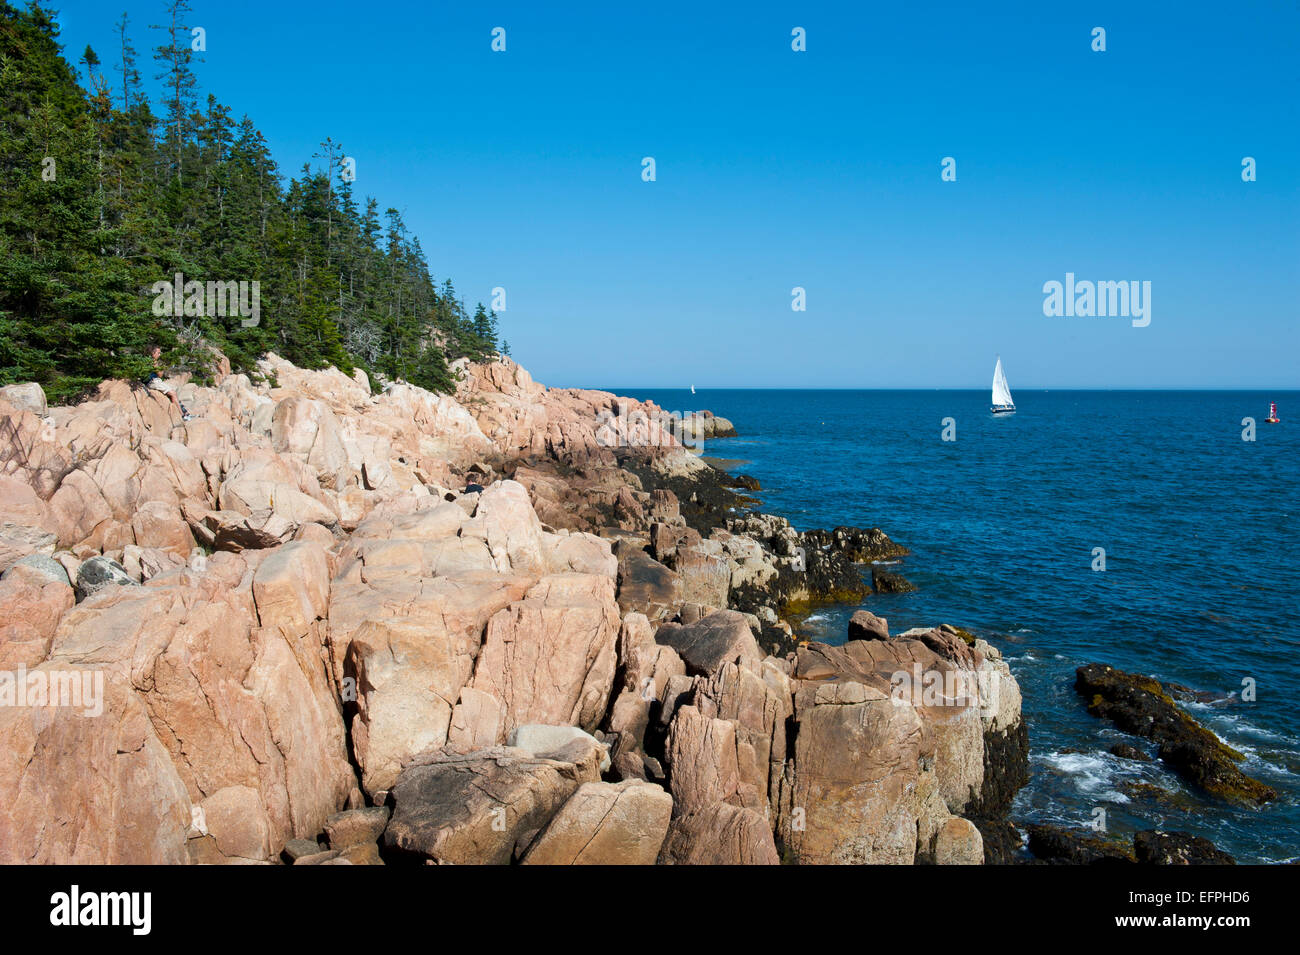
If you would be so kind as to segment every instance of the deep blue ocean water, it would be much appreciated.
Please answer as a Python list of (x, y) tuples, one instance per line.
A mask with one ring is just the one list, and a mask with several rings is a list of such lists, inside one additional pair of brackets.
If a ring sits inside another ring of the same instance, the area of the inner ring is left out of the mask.
[[(896, 568), (920, 588), (915, 594), (871, 596), (863, 606), (889, 619), (891, 631), (946, 622), (971, 628), (1004, 651), (1022, 688), (1031, 741), (1032, 779), (1013, 807), (1013, 819), (1087, 827), (1100, 806), (1112, 833), (1159, 826), (1204, 835), (1245, 863), (1300, 858), (1300, 399), (1300, 393), (1015, 391), (1018, 414), (996, 418), (988, 412), (989, 391), (682, 390), (611, 389), (671, 410), (708, 409), (733, 421), (741, 437), (707, 442), (706, 455), (744, 460), (736, 469), (759, 478), (764, 510), (786, 517), (799, 529), (845, 525), (878, 526), (913, 552)], [(1242, 769), (1278, 789), (1278, 800), (1260, 809), (1235, 807), (1190, 790), (1160, 764), (1121, 760), (1106, 751), (1125, 736), (1087, 713), (1073, 686), (1075, 667), (1094, 660), (1230, 698), (1225, 704), (1187, 704), (1190, 711), (1248, 757)], [(816, 638), (838, 644), (855, 605), (822, 608), (804, 623)], [(1146, 781), (1176, 792), (1172, 806), (1127, 796), (1122, 786)], [(1269, 399), (1278, 401), (1282, 425), (1264, 425)], [(955, 419), (956, 441), (941, 441), (942, 419)], [(1257, 421), (1255, 442), (1241, 439), (1246, 416)], [(1256, 702), (1240, 700), (1246, 678), (1255, 680)], [(1097, 547), (1105, 549), (1105, 572), (1092, 570)]]

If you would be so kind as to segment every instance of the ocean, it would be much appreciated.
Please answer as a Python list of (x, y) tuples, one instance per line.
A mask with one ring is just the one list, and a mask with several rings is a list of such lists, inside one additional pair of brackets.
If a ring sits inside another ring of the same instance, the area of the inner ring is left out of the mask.
[[(734, 469), (759, 479), (764, 510), (786, 517), (800, 530), (841, 525), (877, 526), (913, 552), (894, 567), (920, 588), (915, 593), (871, 596), (862, 606), (888, 619), (892, 631), (947, 622), (969, 628), (1002, 649), (1022, 687), (1031, 743), (1031, 780), (1013, 806), (1012, 820), (1088, 828), (1102, 808), (1108, 831), (1117, 835), (1154, 827), (1202, 834), (1243, 863), (1292, 861), (1300, 857), (1300, 448), (1300, 392), (1015, 391), (1017, 415), (991, 416), (988, 391), (713, 390), (610, 389), (672, 410), (707, 409), (734, 422), (740, 437), (707, 442), (706, 455), (743, 461)], [(1183, 705), (1246, 757), (1242, 770), (1276, 788), (1280, 798), (1260, 808), (1235, 807), (1192, 790), (1159, 762), (1141, 763), (1112, 756), (1108, 747), (1129, 737), (1088, 713), (1072, 686), (1077, 665), (1102, 662), (1209, 693), (1208, 701)], [(854, 605), (820, 607), (803, 625), (814, 638), (841, 644)], [(1277, 401), (1282, 424), (1265, 425), (1269, 400)], [(1246, 416), (1256, 419), (1255, 441), (1242, 440)], [(1167, 789), (1172, 796), (1153, 798), (1144, 783)], [(954, 441), (942, 440), (947, 418)]]

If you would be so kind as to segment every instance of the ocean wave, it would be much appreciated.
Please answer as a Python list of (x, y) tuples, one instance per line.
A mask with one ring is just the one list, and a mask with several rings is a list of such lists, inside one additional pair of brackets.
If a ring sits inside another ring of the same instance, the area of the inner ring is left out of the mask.
[(1297, 774), (1291, 768), (1271, 761), (1265, 758), (1255, 755), (1247, 757), (1246, 767), (1258, 774), (1271, 774), (1277, 776), (1286, 776), (1295, 778)]
[(1092, 797), (1115, 803), (1129, 803), (1129, 797), (1115, 789), (1116, 778), (1121, 775), (1114, 759), (1108, 755), (1081, 753), (1063, 753), (1054, 751), (1042, 755), (1040, 759), (1050, 767), (1067, 776), (1078, 790)]
[(1240, 733), (1262, 741), (1294, 745), (1300, 744), (1300, 742), (1295, 739), (1273, 731), (1265, 729), (1247, 721), (1242, 717), (1221, 712), (1216, 709), (1213, 718), (1207, 722), (1225, 724), (1235, 733)]

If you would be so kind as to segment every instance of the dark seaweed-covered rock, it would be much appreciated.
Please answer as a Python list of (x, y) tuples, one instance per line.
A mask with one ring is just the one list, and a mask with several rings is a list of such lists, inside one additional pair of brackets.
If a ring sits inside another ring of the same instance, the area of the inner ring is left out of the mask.
[(1083, 865), (1129, 864), (1160, 865), (1234, 865), (1235, 861), (1229, 854), (1218, 849), (1208, 840), (1185, 832), (1142, 831), (1134, 834), (1132, 850), (1117, 842), (1092, 835), (1049, 825), (1032, 825), (1028, 827), (1030, 852), (1039, 860), (1052, 863)]
[(1114, 865), (1133, 864), (1135, 859), (1131, 851), (1125, 846), (1092, 835), (1064, 829), (1056, 826), (1036, 824), (1028, 827), (1028, 848), (1037, 859), (1052, 863), (1078, 865)]
[(763, 625), (758, 640), (761, 650), (775, 657), (783, 657), (798, 650), (799, 639), (794, 633), (778, 626)]
[(897, 573), (873, 565), (871, 571), (873, 588), (876, 593), (905, 593), (917, 590), (916, 586)]
[(1152, 740), (1158, 744), (1158, 757), (1185, 778), (1213, 795), (1246, 802), (1261, 803), (1277, 797), (1273, 789), (1241, 772), (1236, 764), (1245, 757), (1228, 746), (1179, 707), (1156, 679), (1122, 672), (1104, 664), (1087, 664), (1076, 671), (1076, 689), (1088, 702), (1088, 711), (1095, 716), (1110, 719), (1123, 730)]
[(1022, 849), (1020, 832), (1006, 819), (975, 818), (970, 820), (979, 830), (983, 839), (984, 855), (984, 864), (989, 865), (1008, 865), (1022, 862)]
[(1016, 794), (1029, 780), (1029, 737), (1026, 722), (1022, 717), (1006, 730), (988, 729), (984, 732), (984, 771), (982, 788), (965, 810), (965, 814), (979, 825), (979, 819), (998, 819), (1006, 815)]
[(880, 528), (865, 528), (840, 526), (830, 530), (810, 530), (803, 535), (808, 547), (837, 553), (856, 563), (863, 563), (909, 554), (908, 549), (894, 542)]
[(715, 467), (701, 468), (687, 474), (658, 471), (646, 455), (635, 453), (638, 449), (619, 449), (619, 465), (626, 472), (635, 476), (644, 491), (665, 490), (671, 491), (679, 501), (680, 513), (686, 524), (706, 539), (714, 528), (724, 526), (729, 517), (748, 510), (760, 502), (755, 499), (738, 494), (730, 485), (733, 478), (726, 472)]
[(1216, 847), (1207, 839), (1183, 832), (1165, 832), (1157, 830), (1137, 832), (1134, 837), (1134, 850), (1138, 863), (1157, 865), (1236, 865), (1232, 856)]
[(1144, 803), (1157, 808), (1162, 811), (1195, 811), (1195, 804), (1191, 797), (1181, 792), (1171, 791), (1151, 783), (1136, 781), (1127, 781), (1120, 784), (1120, 790), (1136, 803)]
[(1110, 748), (1109, 752), (1118, 757), (1131, 760), (1143, 762), (1151, 762), (1151, 757), (1147, 754), (1133, 745), (1126, 743), (1117, 743)]
[(770, 606), (785, 614), (796, 615), (815, 605), (828, 602), (858, 603), (872, 592), (858, 565), (841, 554), (814, 546), (807, 536), (796, 531), (787, 520), (769, 514), (752, 513), (726, 520), (726, 528), (730, 533), (755, 540), (765, 551), (777, 558), (775, 576), (758, 585), (742, 583), (732, 588), (729, 603), (738, 610), (756, 613), (761, 607)]

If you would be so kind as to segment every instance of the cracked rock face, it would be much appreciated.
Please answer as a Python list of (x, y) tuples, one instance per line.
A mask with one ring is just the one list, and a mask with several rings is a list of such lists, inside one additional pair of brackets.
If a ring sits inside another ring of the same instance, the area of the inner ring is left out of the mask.
[[(734, 482), (684, 450), (680, 438), (731, 433), (731, 422), (703, 412), (677, 430), (656, 425), (657, 407), (597, 391), (546, 389), (510, 360), (466, 366), (455, 398), (392, 382), (375, 396), (363, 376), (299, 369), (270, 354), (260, 364), (272, 385), (220, 372), (214, 388), (175, 383), (194, 418), (183, 422), (165, 395), (110, 381), (79, 406), (49, 409), (31, 388), (0, 392), (0, 419), (8, 423), (0, 501), (0, 671), (22, 667), (57, 693), (85, 690), (77, 705), (0, 705), (0, 862), (373, 864), (388, 862), (575, 864), (980, 861), (980, 822), (1011, 800), (1025, 743), (1018, 688), (994, 648), (948, 627), (890, 637), (886, 621), (861, 616), (846, 646), (811, 645), (777, 658), (758, 647), (794, 643), (777, 610), (787, 600), (867, 591), (854, 558), (902, 552), (879, 531), (848, 528), (809, 537), (772, 515), (746, 514)], [(915, 664), (942, 674), (997, 673), (1004, 681), (1001, 697), (964, 705), (892, 699), (892, 673)]]
[(602, 747), (592, 742), (577, 740), (546, 758), (535, 757), (524, 750), (500, 746), (470, 754), (439, 753), (418, 759), (405, 769), (390, 793), (394, 816), (384, 833), (384, 845), (398, 854), (438, 863), (469, 864), (507, 864), (518, 856), (581, 784), (598, 782)]
[(527, 865), (648, 865), (655, 863), (667, 833), (673, 807), (673, 799), (659, 786), (638, 780), (626, 780), (619, 783), (583, 783), (535, 839), (521, 861)]

